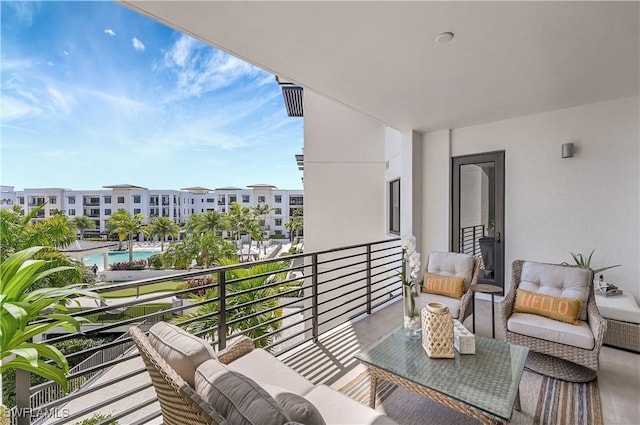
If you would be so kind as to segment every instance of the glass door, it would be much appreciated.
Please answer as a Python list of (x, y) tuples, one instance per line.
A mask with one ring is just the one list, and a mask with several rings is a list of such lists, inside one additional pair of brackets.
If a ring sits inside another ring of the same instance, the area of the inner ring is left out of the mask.
[(478, 257), (481, 261), (481, 268), (478, 283), (492, 284), (504, 289), (504, 151), (500, 151), (452, 158), (452, 203), (452, 251), (465, 253)]

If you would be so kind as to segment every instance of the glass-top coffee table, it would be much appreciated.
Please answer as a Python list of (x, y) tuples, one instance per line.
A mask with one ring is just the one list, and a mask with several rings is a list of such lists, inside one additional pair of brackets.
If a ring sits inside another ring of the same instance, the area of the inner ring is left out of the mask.
[(461, 355), (456, 351), (454, 359), (433, 359), (428, 357), (421, 344), (421, 339), (413, 340), (406, 337), (401, 326), (359, 351), (355, 357), (368, 366), (371, 380), (370, 407), (375, 408), (377, 380), (383, 379), (472, 417), (484, 424), (506, 423), (510, 421), (514, 407), (520, 411), (519, 386), (528, 353), (528, 348), (479, 336), (475, 336), (476, 354), (470, 355)]

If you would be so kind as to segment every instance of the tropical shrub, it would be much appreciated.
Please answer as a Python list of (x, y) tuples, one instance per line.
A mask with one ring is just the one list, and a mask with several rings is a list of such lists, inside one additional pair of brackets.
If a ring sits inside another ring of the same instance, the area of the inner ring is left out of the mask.
[[(87, 418), (81, 421), (78, 421), (73, 424), (75, 425), (95, 425), (100, 423), (110, 418), (111, 416), (110, 414), (94, 413), (94, 414), (91, 418)], [(118, 421), (112, 421), (107, 424), (108, 425), (118, 425)]]
[(157, 269), (161, 269), (163, 267), (162, 256), (161, 254), (154, 254), (147, 259), (148, 266), (157, 270)]
[(120, 262), (114, 263), (109, 266), (109, 269), (112, 271), (137, 270), (144, 270), (147, 264), (146, 260), (138, 260), (131, 262)]

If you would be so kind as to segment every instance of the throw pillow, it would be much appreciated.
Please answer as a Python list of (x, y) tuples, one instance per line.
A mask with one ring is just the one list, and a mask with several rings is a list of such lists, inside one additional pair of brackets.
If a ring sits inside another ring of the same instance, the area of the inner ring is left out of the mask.
[(460, 299), (464, 293), (465, 283), (465, 278), (462, 276), (449, 276), (433, 274), (427, 272), (424, 277), (423, 292), (446, 296), (452, 298)]
[(194, 376), (196, 368), (205, 361), (216, 358), (215, 352), (208, 342), (191, 334), (188, 332), (174, 325), (164, 322), (158, 322), (149, 329), (149, 342), (158, 353), (189, 385), (194, 386)]
[(327, 425), (321, 414), (315, 406), (310, 401), (299, 395), (286, 390), (280, 387), (267, 384), (264, 384), (263, 387), (282, 407), (291, 420), (297, 422), (307, 425)]
[(581, 310), (582, 300), (577, 298), (570, 298), (558, 297), (532, 292), (517, 287), (514, 312), (535, 314), (575, 325), (579, 324), (578, 318)]
[(198, 394), (232, 425), (281, 425), (291, 420), (275, 399), (271, 396), (252, 379), (238, 372), (226, 369), (226, 367), (215, 360), (207, 360), (197, 368), (195, 375), (195, 389)]

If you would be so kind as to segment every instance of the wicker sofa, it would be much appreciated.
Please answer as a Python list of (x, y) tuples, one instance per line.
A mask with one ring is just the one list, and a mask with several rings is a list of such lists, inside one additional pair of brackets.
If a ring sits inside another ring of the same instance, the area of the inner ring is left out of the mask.
[(239, 338), (225, 350), (215, 353), (207, 342), (190, 334), (174, 325), (162, 322), (151, 327), (148, 338), (139, 327), (132, 327), (129, 331), (151, 377), (160, 404), (165, 425), (194, 424), (227, 425), (337, 424), (359, 424), (392, 425), (397, 424), (381, 413), (359, 403), (325, 385), (315, 385), (263, 349), (254, 348), (252, 341), (245, 337)]

